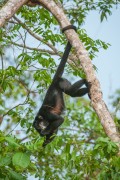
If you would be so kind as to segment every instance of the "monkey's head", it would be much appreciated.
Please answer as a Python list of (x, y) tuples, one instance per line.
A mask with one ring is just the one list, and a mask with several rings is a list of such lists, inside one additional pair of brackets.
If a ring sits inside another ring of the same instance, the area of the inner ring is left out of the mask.
[(39, 124), (38, 125), (41, 130), (47, 129), (45, 128), (49, 125), (48, 121), (46, 121), (43, 117), (39, 115), (38, 117), (39, 121), (38, 120)]
[(35, 119), (33, 123), (34, 128), (41, 134), (42, 131), (46, 129), (49, 124), (42, 116), (38, 115), (35, 117)]

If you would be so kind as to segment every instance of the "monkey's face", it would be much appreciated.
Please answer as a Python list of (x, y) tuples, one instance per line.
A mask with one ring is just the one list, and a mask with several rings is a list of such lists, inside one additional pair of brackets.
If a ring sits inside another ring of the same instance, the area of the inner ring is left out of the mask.
[(39, 122), (39, 126), (41, 130), (47, 129), (46, 128), (49, 124), (45, 119), (44, 120), (42, 116), (38, 116)]

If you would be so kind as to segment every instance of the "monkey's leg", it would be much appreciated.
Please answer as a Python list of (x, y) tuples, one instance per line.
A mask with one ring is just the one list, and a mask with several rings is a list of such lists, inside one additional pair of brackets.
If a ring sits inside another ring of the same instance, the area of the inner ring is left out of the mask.
[(88, 93), (89, 92), (88, 87), (84, 88), (80, 88), (84, 85), (88, 86), (87, 85), (87, 81), (84, 79), (80, 80), (76, 82), (72, 85), (71, 84), (67, 79), (61, 79), (59, 83), (60, 88), (64, 91), (63, 92), (71, 96), (72, 97), (79, 97), (84, 95)]
[(86, 85), (86, 79), (82, 79), (78, 81), (73, 84), (69, 87), (68, 91), (74, 91), (74, 92), (81, 88), (83, 85)]
[(42, 135), (48, 135), (55, 132), (53, 131), (55, 130), (63, 123), (64, 119), (60, 116), (56, 114), (51, 113), (47, 113), (49, 114), (47, 115), (49, 120), (49, 124), (46, 129), (45, 129), (41, 131)]
[(82, 88), (80, 89), (79, 89), (75, 92), (71, 91), (70, 89), (69, 94), (71, 97), (79, 97), (83, 96), (89, 92), (88, 89), (89, 88)]
[[(66, 94), (66, 92), (65, 91), (66, 95), (68, 93), (68, 95), (70, 95), (72, 97), (80, 97), (86, 95), (84, 94), (88, 94), (88, 95), (90, 98), (89, 94), (89, 90), (91, 85), (88, 83), (86, 79), (84, 79), (77, 81), (77, 82), (70, 86)], [(85, 88), (81, 88), (84, 84), (86, 87)]]

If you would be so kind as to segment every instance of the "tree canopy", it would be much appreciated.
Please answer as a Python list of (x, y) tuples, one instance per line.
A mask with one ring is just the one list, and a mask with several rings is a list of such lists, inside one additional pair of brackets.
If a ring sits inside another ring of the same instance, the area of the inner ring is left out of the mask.
[[(89, 99), (85, 98), (79, 98), (73, 99), (65, 95), (66, 109), (64, 115), (65, 120), (63, 125), (59, 128), (59, 132), (56, 138), (44, 149), (42, 147), (43, 139), (33, 128), (32, 123), (44, 97), (46, 91), (51, 82), (53, 76), (59, 63), (61, 57), (67, 40), (60, 30), (59, 24), (53, 15), (48, 10), (41, 6), (33, 6), (23, 5), (17, 12), (0, 30), (0, 54), (1, 58), (0, 71), (0, 120), (1, 124), (0, 139), (0, 179), (11, 180), (15, 179), (17, 180), (26, 179), (30, 177), (41, 179), (72, 179), (76, 180), (81, 179), (101, 179), (112, 179), (119, 180), (120, 174), (120, 157), (116, 156), (119, 150), (117, 144), (111, 141), (106, 135), (97, 115), (90, 105)], [(95, 58), (100, 48), (106, 50), (109, 46), (109, 44), (99, 39), (93, 39), (87, 35), (86, 30), (82, 28), (83, 23), (84, 23), (89, 12), (96, 11), (99, 13), (101, 22), (109, 17), (108, 16), (112, 14), (113, 8), (119, 7), (120, 0), (115, 1), (109, 0), (104, 1), (84, 0), (85, 1), (75, 0), (70, 2), (67, 0), (61, 0), (61, 5), (64, 9), (66, 16), (70, 19), (71, 23), (76, 25), (78, 30), (77, 32), (88, 53), (91, 60)], [(65, 70), (64, 77), (68, 77), (74, 81), (75, 78), (85, 78), (86, 75), (81, 66), (81, 62), (77, 58), (73, 47)], [(118, 90), (117, 95), (119, 96), (113, 98), (113, 105), (116, 109), (116, 112), (119, 109), (118, 104), (120, 95)], [(115, 120), (116, 126), (120, 129), (119, 119), (117, 115), (113, 114)], [(1, 7), (5, 6), (6, 1), (2, 0), (1, 3)], [(94, 66), (95, 71), (98, 68)]]

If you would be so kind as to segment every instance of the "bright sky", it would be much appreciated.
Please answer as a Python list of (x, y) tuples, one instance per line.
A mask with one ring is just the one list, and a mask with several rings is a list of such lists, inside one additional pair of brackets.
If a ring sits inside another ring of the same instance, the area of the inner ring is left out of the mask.
[(97, 67), (98, 69), (97, 76), (100, 82), (103, 93), (103, 97), (108, 106), (109, 103), (108, 96), (114, 93), (116, 89), (120, 88), (120, 10), (114, 9), (113, 12), (112, 16), (109, 16), (107, 21), (105, 20), (101, 24), (98, 15), (95, 13), (91, 13), (88, 17), (86, 22), (84, 26), (89, 36), (94, 39), (100, 39), (111, 44), (111, 45), (108, 50), (104, 51), (100, 51), (100, 52), (94, 61), (94, 63)]

